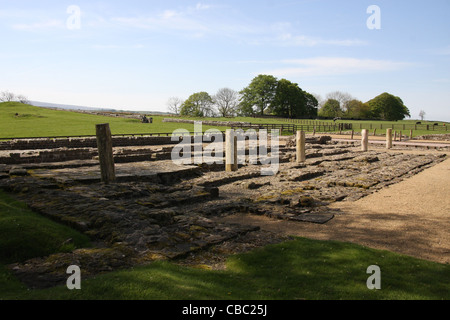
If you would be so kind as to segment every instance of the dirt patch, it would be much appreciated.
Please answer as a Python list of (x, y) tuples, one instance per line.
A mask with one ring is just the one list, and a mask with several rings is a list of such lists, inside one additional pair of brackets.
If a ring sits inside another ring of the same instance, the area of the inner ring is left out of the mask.
[(448, 231), (450, 227), (449, 217), (450, 211), (450, 158), (443, 162), (401, 182), (387, 187), (356, 201), (347, 201), (331, 204), (329, 208), (341, 210), (342, 214), (336, 214), (334, 219), (325, 224), (297, 223), (289, 221), (275, 220), (260, 216), (253, 216), (242, 214), (226, 217), (225, 221), (244, 224), (258, 225), (261, 229), (281, 234), (298, 236), (321, 240), (335, 240), (355, 243), (374, 248), (386, 250), (441, 263), (450, 263), (450, 239)]

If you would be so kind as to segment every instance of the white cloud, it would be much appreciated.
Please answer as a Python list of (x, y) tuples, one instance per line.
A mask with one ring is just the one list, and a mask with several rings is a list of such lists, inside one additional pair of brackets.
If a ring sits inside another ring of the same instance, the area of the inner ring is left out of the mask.
[(311, 36), (299, 33), (290, 22), (278, 22), (271, 24), (268, 28), (262, 29), (265, 35), (265, 36), (252, 42), (253, 44), (262, 45), (271, 45), (291, 47), (312, 47), (324, 45), (329, 46), (357, 46), (368, 45), (367, 41), (363, 41), (358, 39), (326, 39), (319, 37)]
[(197, 35), (208, 31), (208, 28), (194, 17), (192, 17), (194, 11), (201, 10), (206, 9), (199, 3), (193, 12), (193, 10), (188, 8), (184, 11), (169, 10), (165, 10), (157, 14), (144, 16), (124, 17), (115, 17), (111, 18), (111, 22), (118, 23), (122, 26), (139, 29), (146, 29), (164, 32), (171, 32), (175, 31), (190, 35)]
[(354, 46), (358, 46), (367, 45), (366, 41), (355, 39), (323, 39), (319, 37), (314, 37), (303, 35), (293, 35), (290, 33), (285, 33), (278, 36), (278, 41), (274, 42), (279, 45), (286, 46), (292, 46), (313, 47), (322, 45), (341, 46), (347, 46), (345, 47)]
[(268, 70), (265, 73), (280, 77), (295, 76), (324, 76), (337, 75), (356, 74), (372, 72), (384, 72), (395, 71), (411, 65), (410, 63), (404, 62), (399, 62), (387, 60), (359, 59), (355, 58), (331, 57), (317, 57), (315, 58), (284, 60), (280, 63), (291, 66), (283, 68)]

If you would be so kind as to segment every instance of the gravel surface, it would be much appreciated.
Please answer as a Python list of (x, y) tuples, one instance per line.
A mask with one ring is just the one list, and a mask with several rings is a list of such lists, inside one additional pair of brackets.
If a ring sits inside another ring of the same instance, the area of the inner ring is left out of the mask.
[(355, 243), (374, 248), (386, 250), (441, 263), (450, 263), (450, 238), (448, 233), (450, 225), (450, 158), (443, 162), (422, 172), (396, 184), (391, 185), (354, 202), (350, 201), (336, 202), (328, 207), (341, 210), (342, 214), (336, 215), (334, 219), (325, 224), (298, 223), (287, 221), (275, 220), (262, 216), (238, 215), (226, 217), (227, 221), (258, 225), (264, 230), (284, 234), (323, 240), (335, 240)]

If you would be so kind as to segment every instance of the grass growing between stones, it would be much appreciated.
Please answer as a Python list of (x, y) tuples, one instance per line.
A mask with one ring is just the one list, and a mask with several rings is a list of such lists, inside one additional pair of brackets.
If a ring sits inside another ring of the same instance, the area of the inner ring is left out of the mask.
[[(370, 249), (357, 245), (346, 243), (295, 238), (295, 240), (276, 245), (272, 245), (244, 254), (231, 256), (227, 262), (227, 269), (219, 271), (183, 267), (167, 261), (156, 262), (149, 265), (102, 275), (95, 278), (82, 280), (81, 289), (71, 291), (64, 287), (41, 290), (26, 291), (17, 284), (9, 285), (12, 290), (8, 295), (2, 288), (4, 299), (38, 299), (137, 300), (141, 299), (152, 300), (291, 300), (303, 299), (310, 300), (371, 300), (382, 299), (395, 300), (450, 299), (450, 266), (417, 259), (384, 251)], [(368, 278), (367, 269), (370, 265), (378, 265), (381, 270), (381, 290), (368, 290), (366, 283)], [(1, 279), (8, 277), (2, 272)]]

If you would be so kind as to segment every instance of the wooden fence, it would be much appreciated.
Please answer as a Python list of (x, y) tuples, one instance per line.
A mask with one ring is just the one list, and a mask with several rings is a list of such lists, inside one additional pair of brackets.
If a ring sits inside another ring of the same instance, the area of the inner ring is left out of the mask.
[(240, 125), (233, 125), (231, 129), (241, 129), (268, 130), (266, 131), (275, 130), (279, 130), (286, 133), (286, 132), (294, 134), (298, 131), (315, 132), (335, 132), (347, 130), (353, 130), (353, 124), (346, 124), (342, 123), (338, 124), (331, 124), (329, 123), (327, 124), (266, 124)]
[(431, 124), (411, 123), (412, 124), (384, 123), (377, 122), (371, 123), (370, 121), (357, 123), (347, 123), (338, 121), (334, 123), (314, 120), (292, 119), (279, 119), (282, 121), (299, 125), (313, 125), (317, 127), (331, 126), (333, 127), (339, 125), (339, 124), (350, 125), (352, 129), (357, 130), (367, 129), (371, 130), (375, 129), (386, 130), (384, 129), (402, 130), (404, 131), (411, 130), (418, 131), (416, 130), (425, 131), (450, 131), (448, 128), (450, 126), (443, 124), (435, 123)]

